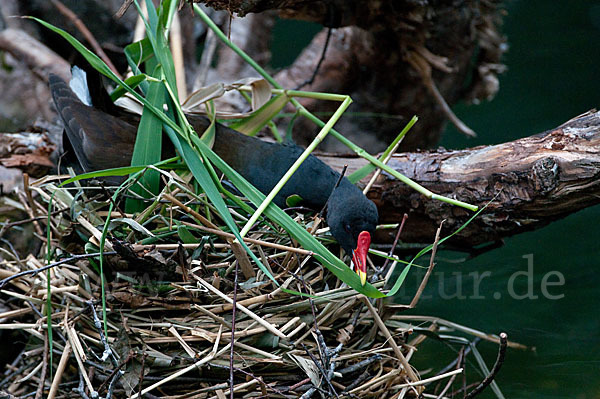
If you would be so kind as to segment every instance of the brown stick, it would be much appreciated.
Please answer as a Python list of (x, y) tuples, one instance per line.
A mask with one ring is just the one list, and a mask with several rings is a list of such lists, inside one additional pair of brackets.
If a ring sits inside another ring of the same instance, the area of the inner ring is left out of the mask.
[(69, 341), (67, 341), (60, 359), (50, 390), (48, 394), (48, 399), (54, 399), (58, 391), (58, 387), (60, 383), (71, 352), (71, 346)]
[(436, 232), (435, 239), (433, 245), (430, 259), (430, 263), (426, 273), (418, 288), (418, 289), (409, 306), (410, 308), (414, 308), (417, 304), (424, 289), (427, 283), (435, 265), (435, 257), (437, 250), (438, 245), (440, 238), (440, 233), (442, 228), (443, 220)]
[(44, 335), (44, 341), (43, 362), (42, 369), (39, 383), (38, 388), (35, 395), (35, 399), (40, 399), (42, 396), (46, 380), (46, 376), (48, 367), (48, 351), (49, 347), (48, 336), (47, 330)]
[(503, 364), (507, 347), (507, 334), (503, 332), (499, 334), (500, 344), (497, 359), (492, 370), (489, 375), (485, 377), (481, 383), (465, 396), (465, 399), (469, 399), (473, 398), (483, 391), (493, 380), (496, 376), (500, 370)]
[(386, 338), (389, 344), (393, 348), (394, 352), (404, 368), (411, 382), (416, 382), (420, 380), (410, 365), (405, 357), (402, 353), (400, 348), (385, 325), (383, 321), (377, 312), (377, 311), (370, 302), (368, 297), (361, 296), (361, 300), (366, 304), (375, 322), (379, 328)]
[(51, 0), (52, 4), (67, 18), (70, 20), (81, 33), (92, 47), (96, 53), (119, 78), (121, 78), (121, 76), (116, 68), (112, 63), (110, 59), (103, 50), (93, 35), (85, 25), (78, 17), (75, 13), (74, 13), (66, 6), (58, 0)]
[(382, 267), (377, 271), (376, 275), (381, 274), (381, 272), (385, 271), (390, 261), (389, 257), (392, 257), (395, 249), (397, 245), (407, 219), (408, 219), (408, 215), (405, 213), (402, 218), (402, 220), (396, 234), (392, 245), (389, 252), (388, 253), (388, 258), (386, 258), (384, 263)]

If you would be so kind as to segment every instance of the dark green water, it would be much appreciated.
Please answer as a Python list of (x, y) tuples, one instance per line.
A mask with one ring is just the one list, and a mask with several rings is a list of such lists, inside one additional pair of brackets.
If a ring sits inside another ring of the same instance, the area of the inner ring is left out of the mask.
[[(439, 274), (431, 280), (426, 292), (430, 297), (421, 301), (415, 313), (434, 315), (489, 332), (506, 331), (512, 340), (536, 347), (536, 352), (509, 350), (503, 369), (497, 381), (506, 398), (600, 398), (600, 272), (600, 245), (598, 241), (600, 207), (596, 206), (570, 216), (543, 229), (508, 239), (503, 247), (462, 263), (453, 263), (448, 260), (460, 258), (458, 254), (442, 253), (436, 268)], [(600, 107), (600, 1), (563, 1), (524, 0), (508, 2), (504, 30), (511, 47), (504, 60), (509, 69), (501, 78), (501, 88), (496, 100), (479, 106), (458, 106), (454, 109), (460, 117), (480, 134), (480, 139), (468, 140), (449, 127), (441, 144), (451, 149), (503, 142), (550, 129), (587, 110)], [(425, 367), (432, 358), (447, 355), (447, 347), (430, 340), (415, 359), (417, 364)], [(480, 344), (481, 349), (490, 366), (495, 358), (496, 348), (493, 344)], [(473, 274), (489, 272), (479, 286), (479, 299), (473, 299), (475, 291)], [(531, 258), (531, 279), (523, 273), (511, 278), (518, 271), (528, 272)], [(490, 391), (480, 397), (495, 397)], [(547, 291), (541, 290), (545, 278)]]

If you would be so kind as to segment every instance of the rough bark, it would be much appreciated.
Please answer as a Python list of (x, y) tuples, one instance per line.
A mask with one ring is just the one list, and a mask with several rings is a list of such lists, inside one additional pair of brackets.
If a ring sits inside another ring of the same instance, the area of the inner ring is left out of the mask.
[(57, 145), (51, 141), (49, 134), (44, 133), (22, 132), (20, 133), (0, 133), (0, 165), (9, 168), (15, 168), (19, 169), (33, 177), (40, 177), (52, 171), (55, 167), (55, 160), (53, 155), (56, 150)]
[[(550, 131), (510, 142), (492, 146), (482, 146), (464, 150), (402, 153), (395, 154), (389, 162), (390, 166), (434, 192), (474, 204), (481, 207), (493, 199), (483, 213), (453, 239), (455, 246), (471, 247), (542, 227), (553, 221), (600, 202), (600, 112), (593, 111), (580, 116)], [(399, 222), (405, 212), (409, 217), (401, 238), (405, 242), (430, 242), (440, 222), (445, 219), (444, 233), (448, 234), (459, 228), (472, 215), (466, 210), (440, 202), (428, 200), (389, 175), (381, 174), (368, 196), (378, 204), (382, 223)], [(348, 174), (367, 163), (362, 158), (344, 158), (329, 156), (324, 160), (338, 169), (344, 164), (349, 164)], [(382, 233), (377, 241), (391, 241), (393, 233)]]
[[(590, 206), (600, 203), (600, 112), (589, 112), (549, 131), (503, 144), (455, 151), (444, 150), (395, 154), (388, 163), (393, 168), (434, 192), (482, 207), (492, 200), (483, 213), (452, 239), (451, 243), (466, 250), (484, 243), (495, 242), (512, 235), (542, 227), (551, 222)], [(406, 212), (409, 216), (401, 238), (404, 243), (425, 243), (431, 241), (440, 222), (444, 220), (444, 234), (452, 233), (471, 217), (472, 213), (458, 207), (425, 198), (388, 174), (384, 173), (378, 177), (368, 196), (378, 205), (381, 223), (397, 223)], [(45, 136), (29, 134), (0, 135), (0, 164), (25, 169), (34, 176), (48, 166), (52, 147)], [(348, 175), (366, 164), (363, 158), (321, 155), (322, 159), (333, 167), (340, 170), (348, 164)], [(381, 243), (392, 242), (394, 231), (379, 231), (375, 242)]]

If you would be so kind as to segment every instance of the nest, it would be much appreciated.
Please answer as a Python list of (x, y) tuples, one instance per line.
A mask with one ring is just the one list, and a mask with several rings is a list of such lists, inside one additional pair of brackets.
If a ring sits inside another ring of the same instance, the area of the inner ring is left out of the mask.
[[(461, 327), (439, 319), (397, 315), (398, 307), (389, 301), (368, 299), (342, 283), (316, 261), (310, 252), (297, 247), (287, 233), (265, 219), (249, 232), (247, 242), (274, 278), (274, 282), (255, 266), (232, 236), (214, 227), (219, 220), (205, 200), (180, 181), (173, 191), (164, 190), (137, 219), (120, 211), (118, 202), (106, 238), (101, 280), (98, 250), (110, 200), (102, 199), (105, 188), (63, 189), (53, 183), (54, 176), (33, 183), (23, 204), (31, 216), (38, 216), (38, 234), (50, 227), (50, 245), (39, 251), (50, 260), (29, 255), (26, 259), (5, 260), (1, 269), (3, 309), (0, 313), (1, 328), (16, 331), (28, 342), (0, 380), (0, 391), (20, 397), (114, 397), (229, 398), (232, 385), (235, 397), (331, 397), (394, 398), (413, 396), (437, 397), (426, 390), (427, 383), (444, 382), (462, 371), (462, 361), (453, 363), (424, 381), (409, 363), (419, 344), (429, 335)], [(326, 229), (319, 229), (318, 217), (295, 212), (296, 220), (325, 241), (331, 240)], [(378, 268), (376, 287), (384, 289), (395, 263), (391, 263), (384, 269)], [(468, 330), (483, 339), (498, 341), (498, 337)], [(230, 210), (240, 223), (246, 218), (241, 210)], [(48, 312), (52, 322), (49, 332)]]

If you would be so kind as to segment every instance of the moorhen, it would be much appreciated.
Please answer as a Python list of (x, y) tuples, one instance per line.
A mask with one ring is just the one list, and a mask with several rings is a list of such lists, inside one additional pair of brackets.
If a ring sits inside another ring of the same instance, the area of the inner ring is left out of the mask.
[[(364, 286), (366, 279), (366, 256), (378, 219), (376, 204), (366, 198), (362, 191), (344, 177), (336, 188), (340, 175), (316, 157), (310, 155), (273, 200), (280, 207), (285, 206), (285, 201), (290, 195), (297, 194), (308, 207), (319, 210), (327, 203), (326, 220), (332, 234), (346, 253), (351, 254), (355, 269)], [(82, 169), (86, 172), (130, 165), (140, 116), (119, 110), (112, 104), (104, 110), (85, 104), (62, 79), (55, 75), (49, 75), (50, 88), (56, 108), (64, 123), (67, 140), (66, 146), (71, 146)], [(213, 149), (219, 156), (264, 194), (268, 194), (304, 150), (293, 144), (279, 144), (266, 142), (240, 133), (221, 124), (217, 124)], [(196, 132), (203, 132), (209, 125), (209, 120), (201, 116), (189, 115), (188, 120)], [(77, 82), (86, 91), (81, 95), (88, 104), (90, 96), (84, 74), (82, 82)], [(108, 96), (105, 91), (101, 103)]]

